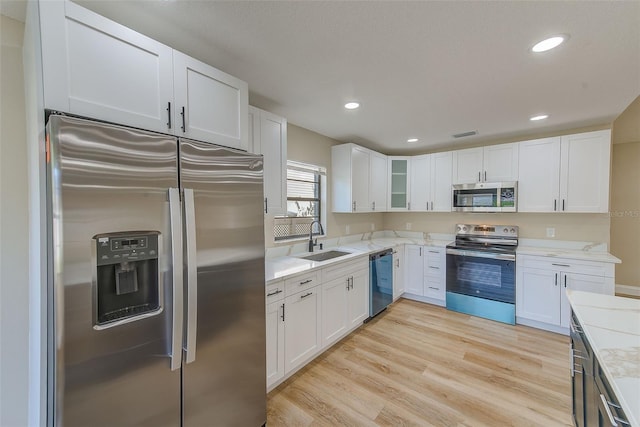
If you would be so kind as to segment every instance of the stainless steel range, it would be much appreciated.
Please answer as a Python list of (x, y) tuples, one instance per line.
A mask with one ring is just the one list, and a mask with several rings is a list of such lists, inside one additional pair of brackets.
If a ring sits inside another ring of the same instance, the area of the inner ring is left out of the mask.
[(446, 251), (447, 278), (446, 291), (446, 305), (448, 309), (510, 324), (515, 324), (515, 270), (516, 250), (518, 243), (518, 227), (509, 225), (480, 225), (458, 224), (455, 243), (448, 245)]

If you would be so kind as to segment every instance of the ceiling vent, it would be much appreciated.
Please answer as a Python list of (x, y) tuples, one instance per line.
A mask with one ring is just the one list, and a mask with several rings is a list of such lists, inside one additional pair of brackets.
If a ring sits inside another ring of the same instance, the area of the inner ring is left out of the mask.
[(467, 131), (469, 132), (465, 132), (452, 135), (454, 139), (455, 138), (460, 138), (472, 136), (477, 135), (477, 131)]

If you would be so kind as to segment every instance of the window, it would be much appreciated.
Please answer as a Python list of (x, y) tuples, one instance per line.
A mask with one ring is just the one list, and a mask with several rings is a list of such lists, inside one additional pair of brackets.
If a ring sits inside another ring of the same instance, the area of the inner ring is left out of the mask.
[[(320, 221), (325, 227), (324, 214), (324, 199), (326, 180), (326, 172), (324, 168), (318, 166), (291, 161), (287, 161), (287, 216), (274, 218), (274, 237), (276, 241), (309, 236), (310, 226), (313, 221)], [(320, 235), (320, 226), (314, 225), (314, 235)]]

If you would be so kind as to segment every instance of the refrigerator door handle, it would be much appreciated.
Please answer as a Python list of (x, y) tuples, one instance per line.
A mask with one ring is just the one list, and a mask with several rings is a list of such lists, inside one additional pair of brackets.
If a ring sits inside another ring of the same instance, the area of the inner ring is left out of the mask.
[(181, 210), (179, 190), (176, 188), (169, 188), (169, 195), (170, 216), (171, 238), (171, 256), (172, 258), (173, 284), (172, 333), (171, 342), (171, 371), (180, 369), (182, 356), (183, 308), (183, 276), (182, 243), (182, 229)]
[(185, 222), (186, 236), (185, 236), (187, 275), (187, 320), (186, 343), (185, 347), (187, 364), (195, 361), (197, 325), (197, 287), (198, 289), (197, 276), (196, 241), (195, 214), (194, 197), (193, 189), (184, 188), (184, 195)]

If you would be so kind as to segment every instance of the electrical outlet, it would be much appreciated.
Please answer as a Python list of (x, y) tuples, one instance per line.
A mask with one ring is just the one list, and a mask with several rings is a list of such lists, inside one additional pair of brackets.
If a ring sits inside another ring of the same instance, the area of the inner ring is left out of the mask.
[(412, 228), (412, 223), (408, 222), (407, 222), (405, 226), (406, 230), (411, 230)]
[(375, 225), (374, 223), (370, 223), (370, 227), (371, 231), (375, 231)]
[(350, 234), (350, 225), (346, 225), (345, 228), (345, 234), (348, 234), (346, 235)]
[(555, 236), (555, 228), (551, 227), (547, 227), (549, 228), (546, 228), (546, 236), (550, 238), (554, 238)]

